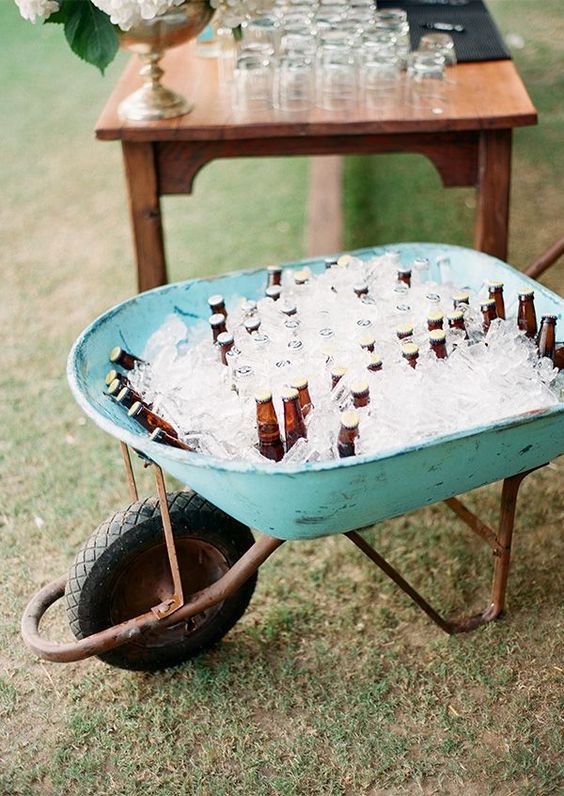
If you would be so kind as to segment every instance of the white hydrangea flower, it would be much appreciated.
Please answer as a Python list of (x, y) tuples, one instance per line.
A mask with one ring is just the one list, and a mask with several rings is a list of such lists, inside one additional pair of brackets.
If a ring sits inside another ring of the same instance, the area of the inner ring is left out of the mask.
[(34, 23), (38, 20), (47, 19), (53, 13), (58, 10), (59, 6), (57, 0), (15, 0), (22, 17)]
[(221, 23), (227, 27), (234, 28), (239, 26), (255, 12), (260, 5), (260, 0), (209, 0), (210, 6), (219, 12), (221, 16)]
[(93, 4), (108, 15), (112, 23), (117, 25), (123, 30), (127, 30), (145, 20), (149, 20), (167, 11), (171, 8), (182, 4), (185, 0), (92, 0)]

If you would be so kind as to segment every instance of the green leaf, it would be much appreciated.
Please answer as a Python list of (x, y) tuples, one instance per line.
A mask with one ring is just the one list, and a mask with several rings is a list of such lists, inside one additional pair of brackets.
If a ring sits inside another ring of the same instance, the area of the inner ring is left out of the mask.
[(68, 17), (68, 13), (69, 5), (66, 0), (62, 0), (59, 4), (59, 9), (44, 20), (44, 24), (64, 24)]
[(88, 0), (64, 0), (57, 14), (66, 14), (64, 21), (65, 36), (73, 52), (85, 61), (98, 67), (103, 74), (105, 69), (115, 56), (119, 46), (119, 40), (114, 26), (111, 22), (109, 16), (96, 7)]

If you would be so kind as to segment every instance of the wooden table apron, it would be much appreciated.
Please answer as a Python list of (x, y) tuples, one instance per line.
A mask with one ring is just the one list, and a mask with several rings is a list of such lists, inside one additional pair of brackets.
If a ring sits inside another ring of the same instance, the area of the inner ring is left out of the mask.
[(166, 283), (167, 278), (160, 201), (161, 195), (191, 194), (196, 174), (206, 163), (223, 158), (303, 155), (307, 156), (411, 152), (422, 154), (433, 162), (445, 187), (475, 186), (477, 195), (474, 248), (505, 260), (507, 256), (512, 137), (513, 127), (536, 124), (536, 112), (511, 60), (455, 66), (456, 88), (443, 115), (422, 114), (401, 106), (371, 117), (371, 111), (359, 105), (345, 115), (314, 109), (299, 120), (274, 110), (251, 117), (235, 117), (227, 97), (219, 90), (216, 62), (196, 58), (187, 46), (168, 52), (164, 62), (167, 83), (196, 100), (196, 110), (188, 116), (156, 123), (121, 123), (117, 115), (118, 102), (138, 86), (137, 62), (130, 62), (100, 118), (95, 132), (100, 140), (121, 140), (122, 144), (138, 271), (139, 290), (146, 290)]

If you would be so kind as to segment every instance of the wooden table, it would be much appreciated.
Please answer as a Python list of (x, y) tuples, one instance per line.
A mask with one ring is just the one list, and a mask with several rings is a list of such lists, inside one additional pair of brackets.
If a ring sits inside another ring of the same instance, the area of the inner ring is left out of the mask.
[[(419, 110), (404, 102), (379, 113), (360, 105), (343, 114), (315, 108), (303, 114), (285, 114), (276, 110), (241, 113), (232, 110), (228, 96), (218, 88), (217, 61), (195, 57), (192, 44), (168, 52), (163, 62), (166, 84), (195, 100), (195, 110), (186, 116), (164, 122), (122, 123), (117, 116), (118, 103), (140, 85), (138, 61), (132, 58), (97, 122), (96, 135), (101, 140), (120, 140), (122, 144), (137, 262), (139, 290), (145, 290), (167, 282), (160, 200), (163, 195), (192, 193), (195, 176), (206, 163), (219, 158), (304, 155), (308, 156), (405, 152), (424, 154), (434, 163), (445, 187), (476, 186), (477, 194), (475, 248), (506, 260), (507, 249), (512, 132), (514, 127), (536, 124), (536, 111), (511, 60), (458, 65), (452, 70), (456, 83), (442, 115)], [(331, 188), (338, 176), (338, 160), (319, 158), (313, 173), (310, 212), (314, 232), (310, 238), (310, 254), (325, 241), (324, 254), (339, 249), (340, 209)]]

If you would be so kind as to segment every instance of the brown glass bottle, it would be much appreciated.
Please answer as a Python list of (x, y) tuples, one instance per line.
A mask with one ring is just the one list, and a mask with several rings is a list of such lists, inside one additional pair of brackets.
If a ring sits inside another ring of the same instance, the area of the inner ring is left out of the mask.
[(404, 343), (402, 346), (402, 355), (406, 360), (410, 367), (414, 369), (416, 368), (419, 355), (419, 350), (418, 346), (412, 343)]
[(443, 313), (439, 310), (431, 310), (428, 314), (427, 319), (427, 323), (428, 331), (438, 330), (442, 330), (444, 327), (444, 318)]
[(109, 355), (109, 359), (112, 363), (120, 366), (126, 370), (132, 370), (136, 365), (145, 364), (143, 360), (136, 356), (126, 351), (117, 345), (111, 351)]
[(209, 319), (209, 323), (211, 327), (212, 331), (213, 338), (213, 342), (216, 343), (219, 335), (227, 331), (226, 322), (225, 316), (220, 313), (217, 313), (212, 315)]
[(324, 261), (325, 269), (328, 270), (332, 268), (337, 266), (338, 262), (337, 258), (332, 257), (328, 257), (324, 259)]
[(363, 381), (359, 382), (355, 382), (351, 387), (351, 392), (353, 400), (353, 404), (355, 408), (362, 408), (368, 406), (370, 399), (369, 386), (367, 382)]
[(251, 334), (258, 331), (261, 325), (261, 320), (257, 315), (252, 317), (248, 318), (244, 321), (244, 326), (247, 332)]
[(267, 283), (266, 288), (274, 286), (280, 286), (282, 282), (282, 267), (275, 265), (271, 265), (267, 267)]
[(469, 306), (470, 302), (469, 294), (464, 292), (456, 294), (452, 297), (454, 309), (461, 309), (463, 312), (465, 307)]
[(104, 380), (106, 386), (108, 386), (117, 378), (123, 377), (123, 374), (112, 368), (107, 373)]
[(228, 362), (227, 356), (234, 346), (234, 339), (232, 334), (228, 332), (224, 332), (218, 335), (217, 341), (220, 351), (220, 358), (223, 365), (227, 366)]
[(495, 301), (496, 305), (497, 315), (498, 318), (505, 320), (506, 317), (503, 290), (503, 282), (495, 281), (489, 281), (488, 286), (489, 298)]
[(447, 318), (448, 320), (448, 325), (450, 329), (458, 329), (466, 333), (466, 329), (464, 320), (464, 316), (463, 312), (459, 310), (455, 310), (454, 312), (448, 314)]
[[(113, 369), (106, 374), (105, 383), (108, 388), (116, 382), (119, 384), (119, 389), (130, 386), (129, 380), (127, 378), (124, 374)], [(108, 394), (117, 394), (118, 391), (114, 385), (112, 393), (108, 390)]]
[(564, 343), (556, 343), (553, 361), (554, 366), (560, 370), (564, 370)]
[(544, 315), (541, 319), (541, 325), (537, 341), (539, 352), (539, 356), (549, 358), (554, 362), (556, 346), (556, 329), (557, 315)]
[(340, 422), (341, 423), (337, 442), (338, 453), (340, 458), (346, 458), (356, 455), (356, 441), (359, 435), (358, 427), (359, 425), (359, 416), (357, 412), (351, 411), (346, 411), (341, 415)]
[(291, 385), (294, 388), (298, 390), (300, 405), (302, 412), (304, 418), (307, 417), (313, 408), (313, 404), (310, 396), (308, 382), (307, 378), (299, 376), (292, 380)]
[(481, 303), (480, 305), (483, 318), (482, 327), (484, 334), (488, 334), (487, 333), (490, 327), (492, 321), (497, 318), (497, 309), (495, 300), (490, 299)]
[(137, 401), (129, 408), (128, 415), (133, 418), (149, 431), (152, 431), (156, 428), (160, 428), (173, 438), (179, 436), (173, 426), (161, 417), (152, 411), (140, 401)]
[(210, 308), (212, 315), (217, 314), (222, 314), (226, 320), (228, 314), (225, 306), (225, 302), (224, 297), (220, 294), (214, 294), (208, 298), (208, 304)]
[(519, 292), (519, 302), (517, 320), (518, 329), (525, 332), (527, 337), (534, 338), (537, 333), (537, 322), (534, 301), (534, 292), (531, 288)]
[(151, 441), (153, 441), (173, 447), (194, 452), (194, 448), (178, 438), (168, 434), (161, 428), (156, 428), (151, 432), (150, 437)]
[(399, 268), (397, 272), (397, 277), (398, 281), (402, 282), (411, 288), (411, 282), (412, 272), (410, 268)]
[(274, 301), (279, 301), (282, 291), (281, 285), (273, 285), (268, 287), (267, 286), (265, 293), (266, 297), (271, 299)]
[(346, 372), (346, 368), (339, 365), (334, 365), (331, 370), (332, 388), (333, 390), (340, 381)]
[(290, 304), (286, 303), (286, 304), (282, 305), (280, 309), (283, 314), (289, 318), (297, 314), (297, 308), (294, 304)]
[(260, 454), (266, 458), (276, 461), (280, 461), (284, 455), (284, 447), (280, 435), (280, 431), (278, 422), (272, 399), (272, 393), (268, 390), (261, 390), (255, 394), (256, 408), (256, 413), (258, 433), (258, 449)]
[(430, 347), (438, 359), (446, 359), (448, 356), (446, 345), (446, 335), (444, 331), (439, 329), (436, 329), (431, 331), (429, 335)]
[(369, 291), (368, 285), (365, 283), (358, 283), (353, 286), (353, 289), (357, 297), (360, 298), (363, 296), (368, 295)]
[(375, 339), (373, 335), (369, 333), (363, 333), (359, 338), (359, 342), (362, 349), (370, 353), (374, 352), (375, 343)]
[(396, 334), (399, 340), (405, 340), (413, 336), (413, 326), (410, 324), (402, 324), (396, 327)]
[(377, 354), (373, 353), (370, 356), (367, 368), (370, 372), (376, 372), (381, 371), (383, 366), (381, 358)]
[(305, 270), (299, 270), (294, 272), (294, 281), (297, 286), (308, 284), (307, 283), (309, 280), (309, 272)]
[[(118, 403), (128, 410), (137, 402), (143, 403), (143, 400), (140, 394), (128, 387), (124, 387), (120, 389), (118, 387), (116, 392), (111, 393), (108, 389), (108, 394)], [(148, 403), (147, 406), (150, 408)]]
[(291, 449), (298, 439), (303, 438), (307, 439), (307, 432), (302, 411), (300, 406), (299, 393), (297, 389), (291, 387), (282, 393), (284, 416), (285, 439), (286, 451)]

